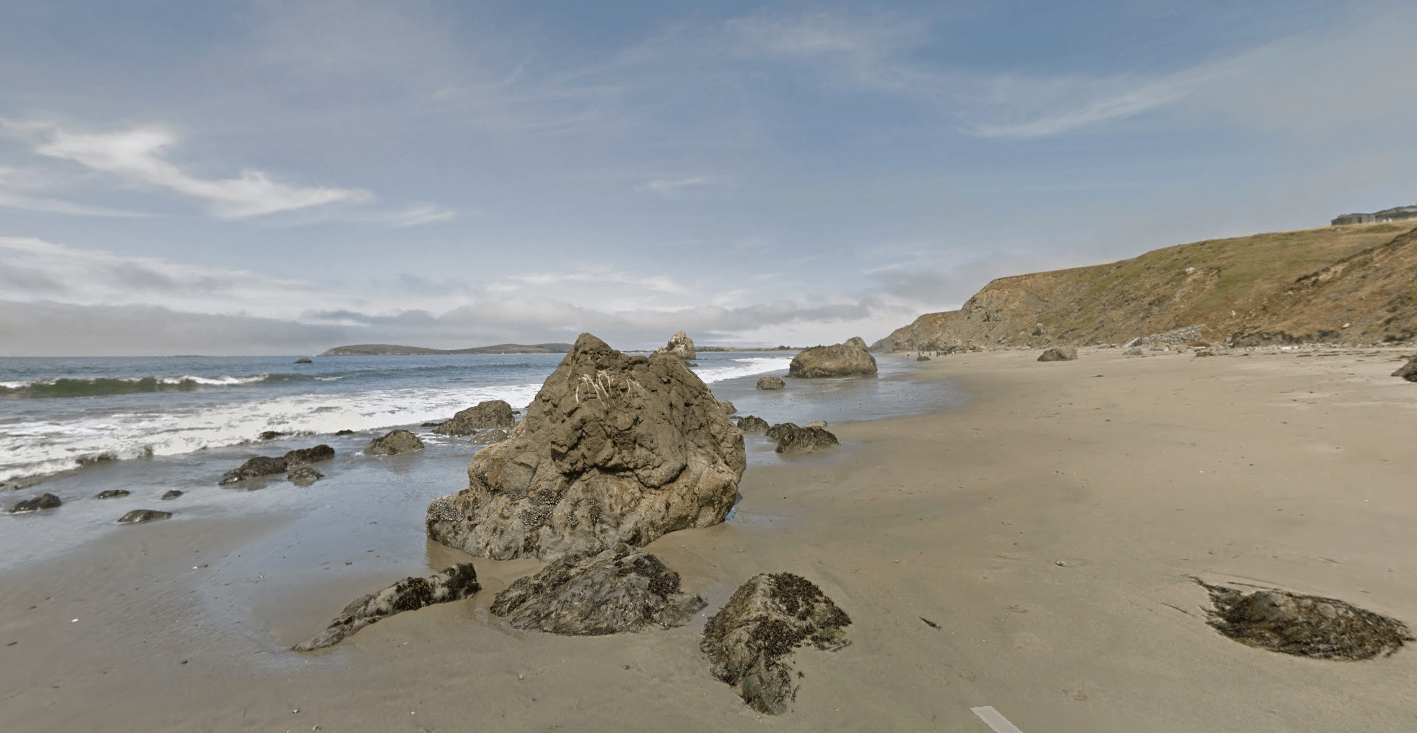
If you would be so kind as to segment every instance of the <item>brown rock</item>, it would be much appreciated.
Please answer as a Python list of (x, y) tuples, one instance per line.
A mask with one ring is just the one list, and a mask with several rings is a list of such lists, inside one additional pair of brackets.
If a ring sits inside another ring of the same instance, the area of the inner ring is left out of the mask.
[(684, 361), (691, 361), (697, 357), (694, 343), (687, 335), (685, 331), (681, 330), (672, 336), (665, 347), (655, 350), (652, 355), (666, 354), (677, 357)]
[(172, 517), (172, 513), (162, 511), (147, 509), (138, 509), (129, 512), (118, 520), (119, 523), (130, 524), (136, 524), (168, 519)]
[(1064, 361), (1076, 360), (1078, 357), (1076, 347), (1054, 347), (1046, 350), (1038, 357), (1037, 361), (1043, 362)]
[(366, 455), (392, 455), (423, 450), (424, 444), (417, 436), (407, 430), (396, 429), (381, 437), (373, 439), (368, 445), (364, 451)]
[(639, 547), (671, 531), (721, 523), (734, 504), (745, 461), (743, 436), (722, 413), (708, 387), (675, 356), (628, 357), (589, 334), (583, 334), (542, 388), (509, 439), (478, 452), (468, 467), (469, 488), (429, 503), (427, 529), (430, 538), (476, 555), (500, 559), (529, 556), (551, 561), (567, 556), (597, 553), (624, 543)]
[(295, 651), (310, 651), (333, 645), (366, 626), (400, 612), (416, 610), (432, 604), (460, 600), (471, 596), (480, 591), (481, 587), (472, 564), (464, 563), (449, 568), (430, 578), (410, 577), (378, 592), (364, 596), (348, 604), (323, 632), (294, 647)]
[(10, 509), (10, 513), (25, 513), (56, 508), (62, 505), (60, 498), (50, 493), (46, 493), (41, 496), (19, 502)]
[(283, 457), (289, 466), (294, 466), (331, 460), (335, 457), (335, 451), (328, 445), (321, 444), (310, 448), (293, 450), (286, 453)]
[(811, 378), (854, 376), (874, 376), (877, 372), (876, 361), (866, 348), (863, 340), (857, 336), (844, 343), (830, 346), (817, 346), (806, 349), (795, 356), (789, 366), (788, 377)]
[(763, 432), (769, 429), (769, 424), (764, 420), (755, 416), (749, 415), (738, 419), (737, 426), (743, 433), (756, 432)]
[(1409, 358), (1408, 362), (1393, 373), (1391, 376), (1399, 377), (1412, 382), (1417, 382), (1417, 355)]
[(434, 429), (435, 433), (454, 436), (472, 435), (477, 430), (494, 428), (508, 430), (514, 426), (516, 420), (510, 404), (502, 400), (483, 401), (477, 405), (457, 412), (452, 419), (437, 425)]
[(760, 377), (757, 381), (756, 388), (760, 390), (781, 390), (785, 388), (785, 380), (779, 377), (770, 375)]

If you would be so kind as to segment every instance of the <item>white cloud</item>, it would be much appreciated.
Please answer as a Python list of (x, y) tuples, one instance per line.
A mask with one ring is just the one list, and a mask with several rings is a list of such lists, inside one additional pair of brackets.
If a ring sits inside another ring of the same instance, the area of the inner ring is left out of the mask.
[(663, 180), (652, 180), (637, 190), (656, 193), (666, 198), (672, 198), (682, 189), (693, 187), (711, 185), (711, 179), (700, 176), (686, 178)]
[(395, 227), (408, 227), (450, 220), (457, 216), (454, 211), (432, 204), (420, 204), (403, 211), (387, 215), (383, 219)]

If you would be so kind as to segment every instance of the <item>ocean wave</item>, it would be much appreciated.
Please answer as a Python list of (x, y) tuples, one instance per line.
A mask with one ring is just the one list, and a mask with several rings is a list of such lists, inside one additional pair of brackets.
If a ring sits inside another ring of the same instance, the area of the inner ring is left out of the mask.
[(100, 377), (84, 379), (62, 377), (36, 380), (0, 382), (0, 398), (55, 398), (100, 396), (145, 393), (194, 391), (205, 388), (241, 386), (263, 382), (271, 378), (270, 373), (250, 376), (229, 376), (207, 377), (189, 375), (173, 376), (119, 377)]
[(698, 367), (693, 369), (703, 382), (708, 383), (718, 382), (730, 379), (777, 371), (785, 371), (791, 363), (791, 357), (748, 357), (735, 359), (729, 364), (706, 367)]

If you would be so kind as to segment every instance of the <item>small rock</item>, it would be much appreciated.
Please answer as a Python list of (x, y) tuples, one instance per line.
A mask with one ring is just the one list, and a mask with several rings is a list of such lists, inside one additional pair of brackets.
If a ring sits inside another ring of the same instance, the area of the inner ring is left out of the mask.
[(736, 423), (737, 427), (744, 433), (755, 432), (763, 432), (769, 429), (769, 424), (763, 419), (752, 415), (748, 415), (738, 419)]
[(298, 364), (309, 364), (313, 363), (311, 359), (307, 358), (301, 358), (294, 361), (293, 363)]
[(366, 455), (390, 455), (423, 450), (424, 444), (417, 436), (407, 430), (396, 429), (381, 437), (371, 441), (364, 451)]
[(56, 496), (50, 493), (46, 493), (41, 496), (19, 502), (10, 509), (10, 513), (25, 513), (46, 510), (56, 508), (62, 505), (62, 501)]
[(147, 509), (138, 509), (129, 512), (118, 520), (119, 523), (132, 524), (136, 524), (168, 519), (172, 517), (172, 513), (162, 511)]
[(96, 495), (96, 498), (101, 499), (119, 498), (129, 496), (131, 492), (127, 490), (114, 489), (112, 490), (105, 490)]
[(811, 428), (815, 427), (824, 429), (828, 427), (827, 421), (823, 420), (812, 421), (808, 423), (803, 427), (807, 428)]
[(354, 433), (354, 431), (350, 429), (341, 429), (334, 434), (338, 436), (343, 435), (349, 435)]
[(293, 466), (330, 460), (335, 457), (335, 451), (328, 445), (321, 444), (310, 448), (293, 450), (286, 453), (283, 458), (289, 466)]
[(451, 567), (432, 577), (408, 577), (389, 587), (351, 602), (321, 633), (294, 647), (295, 651), (310, 651), (334, 645), (364, 627), (396, 613), (419, 609), (432, 604), (460, 600), (476, 594), (481, 589), (472, 563), (463, 563)]
[(785, 380), (776, 376), (762, 376), (757, 381), (756, 388), (760, 390), (781, 390), (785, 388)]
[[(782, 430), (778, 432), (776, 453), (810, 453), (839, 445), (838, 440), (835, 435), (823, 428), (810, 426), (799, 428)], [(775, 426), (769, 432), (776, 429), (780, 426)]]
[(273, 431), (265, 431), (260, 434), (259, 439), (263, 441), (267, 441), (287, 435), (285, 432)]
[(1076, 360), (1078, 358), (1077, 349), (1074, 347), (1054, 347), (1046, 350), (1038, 357), (1037, 361), (1043, 362), (1064, 361)]
[(182, 496), (184, 492), (177, 490), (170, 490), (162, 495), (161, 500), (170, 500), (178, 498)]
[(1393, 373), (1390, 376), (1399, 377), (1411, 382), (1417, 382), (1417, 355), (1409, 358), (1408, 362)]
[(223, 475), (219, 481), (219, 485), (225, 485), (256, 477), (280, 474), (285, 472), (288, 467), (286, 459), (262, 456), (258, 456), (250, 459), (241, 466)]
[(325, 476), (313, 468), (308, 466), (301, 466), (292, 470), (288, 475), (289, 480), (296, 485), (303, 487), (309, 486)]
[(921, 354), (916, 357), (916, 362), (925, 361), (930, 361), (931, 357)]

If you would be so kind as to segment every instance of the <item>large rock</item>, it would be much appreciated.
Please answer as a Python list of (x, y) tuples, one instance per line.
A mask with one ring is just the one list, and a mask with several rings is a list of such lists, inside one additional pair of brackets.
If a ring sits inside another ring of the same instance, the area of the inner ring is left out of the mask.
[(1066, 361), (1077, 360), (1078, 354), (1076, 347), (1054, 347), (1046, 350), (1038, 357), (1037, 361), (1043, 362)]
[(1417, 355), (1409, 358), (1408, 362), (1393, 373), (1391, 376), (1400, 377), (1412, 382), (1417, 382)]
[(227, 485), (248, 479), (285, 473), (288, 467), (287, 459), (262, 456), (257, 456), (250, 459), (241, 466), (224, 474), (219, 481), (219, 485)]
[(696, 358), (696, 353), (694, 343), (687, 335), (685, 331), (681, 330), (672, 336), (665, 347), (655, 350), (652, 355), (666, 354), (677, 357), (684, 361), (691, 361)]
[(509, 403), (502, 400), (483, 401), (472, 407), (460, 411), (451, 419), (436, 426), (434, 432), (445, 435), (458, 436), (470, 435), (478, 430), (487, 429), (511, 429), (516, 421), (512, 408)]
[(417, 436), (407, 430), (396, 429), (381, 437), (372, 439), (364, 451), (366, 455), (392, 455), (423, 450), (425, 445)]
[(764, 419), (751, 415), (738, 418), (737, 426), (743, 433), (756, 432), (763, 432), (769, 429), (769, 425)]
[(389, 587), (351, 602), (321, 633), (293, 648), (298, 651), (310, 651), (334, 645), (364, 627), (397, 613), (419, 609), (432, 604), (461, 600), (477, 593), (481, 588), (472, 563), (463, 563), (451, 567), (429, 578), (409, 577)]
[(773, 425), (765, 430), (765, 437), (776, 442), (791, 431), (801, 430), (801, 427), (791, 422), (787, 422)]
[(786, 712), (796, 693), (789, 655), (800, 645), (809, 644), (823, 650), (837, 650), (849, 644), (842, 630), (852, 622), (817, 586), (804, 578), (790, 573), (764, 574), (755, 576), (738, 588), (721, 610), (708, 621), (700, 647), (710, 660), (714, 676), (736, 688), (744, 701), (760, 713), (777, 714)]
[(565, 558), (550, 564), (534, 575), (520, 579), (496, 597), (490, 609), (494, 615), (506, 617), (513, 628), (585, 636), (638, 631), (650, 625), (665, 627), (684, 625), (707, 604), (700, 596), (680, 592), (680, 577), (653, 555), (636, 551), (626, 544), (592, 556)]
[(788, 377), (811, 378), (876, 375), (877, 371), (877, 364), (874, 358), (867, 350), (863, 340), (858, 337), (854, 337), (845, 343), (828, 346), (817, 346), (806, 349), (796, 355), (789, 365)]
[(756, 388), (760, 390), (781, 390), (785, 388), (785, 382), (782, 378), (775, 376), (767, 375), (759, 378), (756, 384)]
[(475, 555), (501, 559), (530, 556), (550, 562), (565, 556), (596, 553), (625, 543), (640, 547), (669, 532), (721, 523), (734, 504), (745, 463), (743, 434), (724, 416), (708, 387), (676, 356), (628, 357), (589, 334), (583, 334), (546, 382), (509, 439), (478, 452), (468, 466), (469, 488), (430, 502), (426, 524), (429, 538)]
[(46, 493), (41, 496), (18, 502), (10, 509), (10, 513), (25, 513), (50, 509), (57, 508), (63, 504), (60, 498), (50, 493)]

